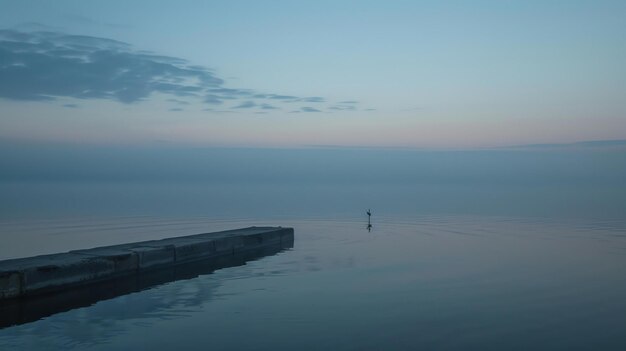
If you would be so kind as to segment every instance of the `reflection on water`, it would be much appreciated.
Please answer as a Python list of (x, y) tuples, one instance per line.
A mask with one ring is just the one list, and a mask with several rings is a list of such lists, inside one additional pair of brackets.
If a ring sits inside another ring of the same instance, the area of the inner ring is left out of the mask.
[[(231, 256), (222, 256), (201, 261), (176, 265), (176, 266), (147, 271), (135, 275), (75, 288), (66, 291), (8, 301), (4, 301), (0, 306), (0, 329), (15, 325), (32, 322), (54, 314), (92, 305), (99, 301), (106, 300), (155, 287), (170, 282), (195, 278), (199, 276), (212, 273), (218, 269), (243, 265), (248, 261), (275, 254), (287, 248), (293, 248), (293, 242), (286, 241), (274, 246), (251, 250)], [(175, 301), (161, 301), (155, 305), (143, 305), (144, 309), (132, 311), (142, 313), (130, 316), (133, 318), (137, 318), (144, 314), (153, 314), (169, 309), (174, 302), (193, 306), (210, 299), (210, 289), (198, 289), (194, 295), (177, 294)]]
[[(295, 227), (298, 243), (295, 249), (190, 279), (174, 281), (47, 317), (41, 320), (0, 330), (0, 349), (88, 349), (92, 350), (135, 349), (170, 350), (174, 348), (200, 350), (211, 348), (229, 350), (279, 349), (319, 350), (323, 348), (337, 350), (384, 349), (511, 350), (626, 350), (626, 276), (626, 222), (618, 220), (555, 220), (483, 216), (429, 216), (397, 217), (376, 215), (376, 231), (363, 231), (365, 217), (324, 220), (286, 218), (272, 223)], [(139, 236), (138, 231), (147, 218), (127, 219), (124, 225), (130, 237)], [(103, 219), (95, 227), (106, 228), (94, 235), (113, 233), (122, 237), (123, 230)], [(200, 225), (198, 220), (180, 218), (170, 222), (159, 222), (168, 228)], [(224, 223), (206, 221), (204, 225), (217, 228)]]

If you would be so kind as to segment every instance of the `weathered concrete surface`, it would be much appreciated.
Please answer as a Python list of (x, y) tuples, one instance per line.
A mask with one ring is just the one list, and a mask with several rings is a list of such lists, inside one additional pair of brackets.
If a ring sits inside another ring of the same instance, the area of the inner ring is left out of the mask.
[(242, 229), (133, 243), (74, 251), (64, 253), (0, 261), (0, 300), (49, 292), (64, 290), (77, 285), (82, 285), (134, 274), (144, 270), (160, 268), (221, 256), (234, 254), (268, 246), (293, 243), (294, 233), (293, 228), (269, 227), (252, 227)]
[(0, 299), (10, 298), (15, 297), (19, 295), (21, 291), (21, 283), (20, 276), (18, 272), (4, 272), (0, 274)]

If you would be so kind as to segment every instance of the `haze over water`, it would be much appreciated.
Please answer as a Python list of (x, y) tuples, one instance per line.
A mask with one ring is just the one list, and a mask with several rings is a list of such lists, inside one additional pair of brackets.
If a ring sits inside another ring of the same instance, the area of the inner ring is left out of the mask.
[[(77, 151), (17, 149), (2, 154), (4, 174), (1, 184), (0, 259), (256, 225), (293, 226), (297, 235), (294, 249), (188, 280), (174, 282), (55, 315), (36, 322), (0, 329), (0, 346), (9, 349), (94, 349), (138, 348), (166, 350), (176, 346), (199, 350), (217, 344), (223, 350), (264, 349), (449, 349), (620, 350), (626, 346), (626, 304), (622, 298), (626, 292), (626, 234), (625, 205), (626, 154), (621, 146), (530, 148), (465, 151), (438, 151), (351, 149), (137, 149), (130, 151), (100, 148)], [(367, 232), (366, 209), (372, 208), (373, 231)]]

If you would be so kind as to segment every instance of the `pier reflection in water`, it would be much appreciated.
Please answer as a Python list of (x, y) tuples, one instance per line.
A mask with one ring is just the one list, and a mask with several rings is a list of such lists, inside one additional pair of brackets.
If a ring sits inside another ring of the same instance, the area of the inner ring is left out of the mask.
[[(6, 301), (2, 301), (0, 305), (0, 329), (16, 325), (32, 322), (55, 314), (72, 310), (77, 308), (90, 306), (100, 301), (106, 300), (148, 289), (171, 282), (195, 278), (202, 275), (210, 274), (219, 269), (244, 265), (248, 262), (272, 255), (289, 248), (293, 248), (293, 241), (287, 241), (278, 245), (255, 249), (232, 255), (218, 257), (144, 272), (134, 275), (115, 279), (108, 281), (73, 288), (67, 291)], [(160, 303), (149, 306), (147, 309), (135, 310), (135, 312), (146, 313), (154, 313), (161, 309), (167, 309), (180, 302), (176, 299), (166, 299)], [(212, 288), (199, 289), (193, 299), (201, 303), (210, 299)], [(189, 296), (185, 294), (180, 294), (181, 299)], [(127, 311), (133, 311), (132, 307)]]

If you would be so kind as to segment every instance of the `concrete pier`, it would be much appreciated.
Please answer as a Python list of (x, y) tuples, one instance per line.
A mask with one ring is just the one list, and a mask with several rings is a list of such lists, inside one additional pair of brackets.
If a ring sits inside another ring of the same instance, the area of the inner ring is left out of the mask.
[(271, 227), (251, 227), (241, 229), (125, 244), (74, 251), (63, 253), (0, 261), (0, 301), (53, 292), (66, 291), (75, 287), (126, 277), (147, 271), (162, 269), (192, 262), (233, 255), (252, 250), (268, 247), (293, 247), (294, 235), (293, 228)]

